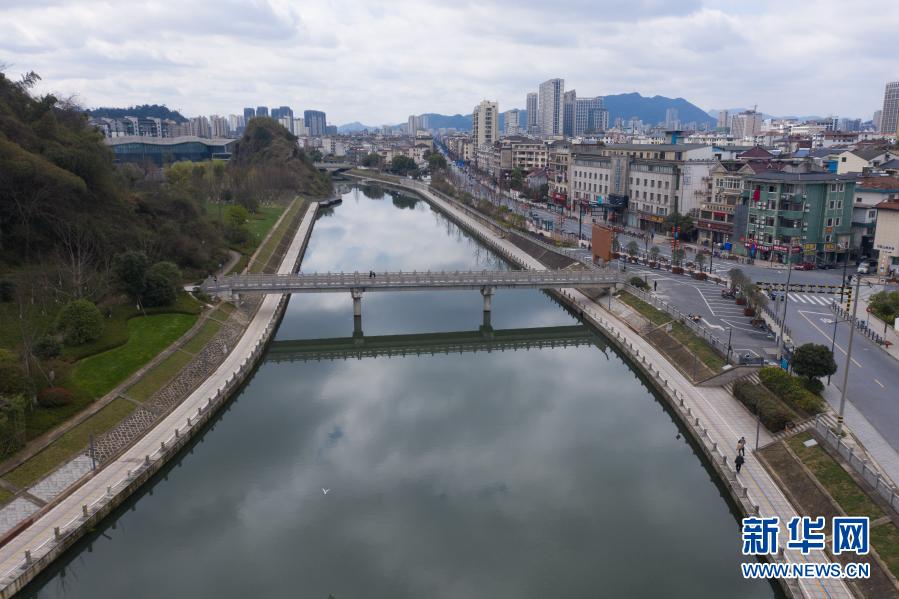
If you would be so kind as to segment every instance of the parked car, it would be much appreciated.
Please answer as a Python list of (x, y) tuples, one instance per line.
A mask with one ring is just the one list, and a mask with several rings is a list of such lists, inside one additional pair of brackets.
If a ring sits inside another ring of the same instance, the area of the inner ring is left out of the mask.
[(857, 270), (857, 274), (870, 274), (876, 272), (877, 266), (877, 262), (873, 260), (864, 260), (859, 263)]
[(798, 270), (803, 270), (805, 271), (810, 270), (814, 270), (816, 267), (814, 263), (810, 262), (805, 262), (800, 264), (795, 267)]

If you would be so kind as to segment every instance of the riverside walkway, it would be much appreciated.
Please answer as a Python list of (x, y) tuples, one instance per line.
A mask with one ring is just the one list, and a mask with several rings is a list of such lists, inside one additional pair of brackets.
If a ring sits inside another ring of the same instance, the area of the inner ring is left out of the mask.
[[(89, 528), (95, 516), (101, 516), (132, 490), (132, 482), (155, 465), (159, 465), (172, 455), (171, 449), (197, 429), (213, 404), (224, 399), (223, 389), (236, 383), (238, 375), (252, 368), (252, 356), (259, 354), (267, 337), (274, 331), (283, 296), (271, 294), (265, 297), (242, 337), (221, 365), (191, 394), (155, 427), (116, 459), (110, 462), (64, 499), (35, 518), (34, 522), (0, 549), (0, 599), (6, 599), (19, 590), (76, 539)], [(294, 271), (314, 221), (317, 204), (312, 204), (307, 210), (279, 268), (279, 273), (287, 274)]]
[[(742, 436), (754, 442), (756, 431), (756, 419), (725, 389), (696, 387), (651, 345), (623, 322), (575, 288), (562, 289), (562, 294), (584, 313), (584, 317), (598, 326), (610, 339), (617, 340), (638, 366), (647, 370), (654, 379), (662, 381), (667, 395), (678, 398), (682, 403), (677, 410), (695, 420), (690, 424), (700, 423), (706, 434), (698, 440), (706, 448), (711, 447), (733, 460), (736, 442)], [(746, 497), (737, 503), (756, 506), (760, 515), (766, 517), (778, 516), (780, 520), (781, 539), (788, 539), (787, 524), (797, 513), (776, 483), (750, 451), (740, 473), (736, 475), (729, 463), (724, 470), (729, 474), (725, 484), (732, 488), (736, 485), (745, 490)], [(546, 269), (539, 262), (516, 246), (497, 236), (487, 227), (456, 206), (422, 185), (407, 185), (418, 191), (430, 202), (453, 217), (464, 227), (473, 230), (490, 245), (498, 247), (522, 266), (536, 270)], [(809, 598), (847, 599), (854, 597), (845, 583), (839, 580), (806, 579), (788, 584), (793, 592)], [(783, 553), (783, 560), (793, 563), (823, 563), (831, 561), (823, 551), (814, 551), (804, 556), (799, 551), (789, 550)], [(760, 433), (759, 447), (773, 440), (763, 428)]]

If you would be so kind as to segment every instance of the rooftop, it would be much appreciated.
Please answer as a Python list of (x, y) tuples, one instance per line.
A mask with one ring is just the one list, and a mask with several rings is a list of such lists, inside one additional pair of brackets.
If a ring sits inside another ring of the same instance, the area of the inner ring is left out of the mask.
[(876, 210), (888, 210), (899, 211), (899, 201), (892, 200), (894, 201), (883, 201), (875, 205)]
[(895, 177), (867, 177), (860, 180), (858, 186), (860, 188), (868, 190), (875, 190), (894, 191), (899, 190), (899, 180)]
[(799, 173), (775, 171), (768, 170), (751, 177), (752, 180), (756, 180), (776, 182), (803, 183), (815, 183), (836, 181), (853, 182), (858, 181), (858, 176), (851, 174), (815, 173)]
[(224, 146), (236, 142), (236, 139), (216, 138), (203, 138), (195, 136), (161, 137), (143, 136), (135, 136), (125, 136), (105, 138), (106, 145), (113, 146), (135, 143), (164, 146), (196, 142), (211, 146)]

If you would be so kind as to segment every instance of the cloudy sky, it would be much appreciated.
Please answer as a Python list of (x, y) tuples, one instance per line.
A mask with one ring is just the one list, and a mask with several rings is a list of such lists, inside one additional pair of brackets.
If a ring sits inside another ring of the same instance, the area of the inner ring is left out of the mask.
[(499, 100), (501, 110), (524, 106), (525, 94), (547, 78), (561, 77), (582, 96), (628, 92), (686, 98), (704, 109), (756, 105), (767, 114), (835, 115), (868, 118), (881, 106), (885, 82), (899, 79), (896, 34), (899, 29), (899, 4), (877, 0), (798, 2), (706, 0), (514, 0), (387, 0), (145, 0), (0, 0), (0, 62), (12, 77), (33, 69), (44, 78), (39, 91), (78, 96), (84, 106), (164, 103), (189, 115), (238, 113), (246, 105), (291, 105), (295, 110), (324, 109), (333, 125), (358, 120), (368, 124), (396, 123), (421, 112), (464, 113), (483, 98)]

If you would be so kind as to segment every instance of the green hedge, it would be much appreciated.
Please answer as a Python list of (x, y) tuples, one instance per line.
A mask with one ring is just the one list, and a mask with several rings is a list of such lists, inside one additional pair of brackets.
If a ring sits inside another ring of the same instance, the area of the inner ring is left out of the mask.
[(737, 381), (734, 385), (734, 394), (754, 415), (758, 406), (759, 417), (761, 421), (770, 432), (777, 432), (783, 430), (787, 422), (796, 420), (796, 415), (780, 402), (764, 386), (744, 381)]
[(777, 367), (765, 367), (759, 371), (758, 375), (763, 385), (777, 397), (784, 401), (787, 405), (793, 409), (809, 415), (813, 415), (823, 412), (825, 408), (824, 401), (818, 396), (806, 389), (799, 378)]

